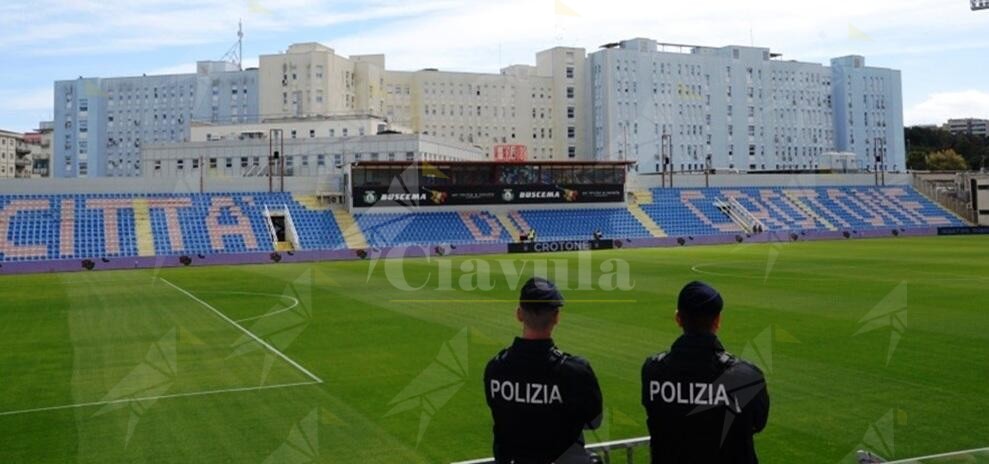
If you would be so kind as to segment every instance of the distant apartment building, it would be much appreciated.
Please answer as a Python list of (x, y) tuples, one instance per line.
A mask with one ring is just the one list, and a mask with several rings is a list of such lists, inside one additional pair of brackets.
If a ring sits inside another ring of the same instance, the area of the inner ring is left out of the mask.
[(18, 162), (30, 153), (24, 143), (22, 134), (10, 131), (0, 130), (0, 178), (12, 178), (16, 177)]
[(31, 178), (48, 177), (50, 172), (49, 168), (49, 164), (51, 156), (51, 143), (53, 132), (53, 124), (50, 120), (41, 123), (36, 131), (23, 134), (23, 141), (26, 148), (29, 152), (19, 159), (20, 163), (16, 167), (17, 170), (16, 177), (23, 178)]
[(38, 141), (36, 145), (31, 146), (33, 167), (32, 177), (50, 177), (51, 175), (52, 142), (54, 135), (54, 125), (53, 121), (41, 121), (37, 131), (38, 137)]
[(55, 82), (53, 154), (50, 164), (54, 177), (138, 176), (141, 172), (141, 145), (158, 144), (188, 141), (191, 121), (226, 122), (249, 122), (259, 120), (258, 70), (239, 70), (232, 63), (204, 61), (197, 63), (197, 73), (187, 74), (109, 78), (82, 78)]
[(962, 134), (967, 135), (971, 135), (985, 137), (989, 136), (989, 120), (984, 119), (966, 118), (962, 119), (949, 119), (946, 125), (946, 127), (950, 133), (958, 135)]
[[(641, 38), (611, 44), (589, 55), (593, 152), (596, 159), (635, 161), (638, 172), (661, 172), (665, 170), (701, 170), (707, 168), (747, 171), (808, 170), (821, 168), (822, 155), (835, 150), (854, 152), (858, 168), (870, 167), (871, 146), (865, 139), (883, 136), (882, 146), (891, 153), (888, 169), (905, 167), (899, 72), (865, 67), (860, 56), (832, 60), (832, 67), (783, 59), (766, 48), (731, 46), (717, 48), (663, 43)], [(835, 108), (849, 108), (837, 116)], [(866, 118), (853, 117), (866, 112)]]
[(421, 134), (435, 136), (479, 147), (491, 157), (501, 148), (523, 147), (531, 160), (586, 158), (588, 136), (584, 111), (587, 100), (583, 49), (558, 47), (538, 53), (535, 66), (519, 65), (506, 67), (498, 74), (448, 72), (431, 69), (415, 71), (386, 71), (384, 55), (339, 56), (330, 48), (317, 44), (293, 44), (286, 52), (260, 57), (261, 113), (266, 117), (307, 117), (317, 115), (362, 114), (385, 117), (390, 122)]

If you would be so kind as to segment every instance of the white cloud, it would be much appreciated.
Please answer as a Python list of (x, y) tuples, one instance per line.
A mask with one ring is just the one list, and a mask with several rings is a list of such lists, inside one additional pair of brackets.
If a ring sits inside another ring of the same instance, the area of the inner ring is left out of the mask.
[[(746, 2), (723, 0), (695, 0), (688, 2), (665, 0), (561, 0), (576, 16), (556, 15), (554, 0), (503, 0), (495, 3), (460, 0), (455, 7), (443, 8), (411, 18), (403, 18), (326, 41), (341, 53), (385, 53), (392, 68), (411, 69), (432, 66), (456, 69), (491, 71), (501, 65), (532, 62), (535, 51), (557, 45), (580, 46), (592, 51), (602, 44), (632, 37), (649, 37), (665, 42), (721, 46), (731, 44), (765, 46), (784, 53), (787, 58), (825, 62), (832, 57), (855, 53), (870, 57), (917, 53), (935, 54), (940, 51), (989, 46), (984, 34), (986, 17), (972, 14), (963, 2), (946, 7), (944, 0), (834, 0), (824, 3), (777, 0)], [(860, 40), (863, 33), (871, 40)]]
[(932, 94), (925, 100), (906, 110), (905, 121), (906, 125), (931, 124), (942, 124), (950, 118), (960, 118), (971, 117), (989, 119), (989, 92), (977, 90), (965, 90), (967, 91), (945, 92)]
[[(490, 72), (514, 63), (534, 63), (534, 52), (557, 45), (585, 47), (591, 53), (601, 44), (633, 37), (649, 37), (665, 42), (719, 46), (731, 44), (766, 46), (785, 54), (785, 58), (826, 63), (831, 57), (854, 53), (866, 56), (870, 65), (888, 66), (907, 55), (916, 66), (903, 69), (905, 75), (919, 75), (961, 50), (989, 50), (989, 14), (971, 13), (965, 0), (832, 0), (824, 3), (787, 0), (692, 0), (688, 2), (667, 0), (427, 0), (189, 0), (5, 0), (0, 5), (0, 52), (6, 55), (51, 56), (142, 51), (233, 43), (235, 23), (243, 18), (249, 38), (285, 35), (300, 41), (322, 41), (342, 54), (385, 53), (389, 69), (434, 68)], [(951, 93), (933, 95), (907, 112), (907, 122), (925, 121), (941, 116)], [(165, 63), (147, 73), (193, 72), (194, 63)], [(298, 37), (298, 30), (326, 29), (326, 36)], [(905, 101), (918, 101), (909, 79), (904, 80)], [(556, 15), (556, 1), (564, 3), (575, 15)], [(20, 106), (42, 100), (21, 95)], [(957, 88), (946, 75), (941, 88)], [(257, 58), (249, 58), (244, 65), (256, 66)], [(277, 48), (258, 51), (275, 53)]]
[[(175, 46), (189, 46), (216, 42), (218, 37), (228, 37), (232, 43), (234, 27), (242, 18), (249, 32), (287, 31), (298, 28), (326, 27), (339, 24), (413, 16), (450, 7), (450, 0), (436, 0), (413, 3), (387, 0), (372, 0), (363, 2), (304, 0), (198, 0), (141, 0), (37, 0), (36, 6), (21, 0), (0, 7), (0, 26), (5, 32), (0, 38), (0, 52), (21, 53), (29, 49), (30, 54), (55, 56), (100, 53), (146, 51)], [(35, 20), (23, 21), (22, 16), (30, 16)]]

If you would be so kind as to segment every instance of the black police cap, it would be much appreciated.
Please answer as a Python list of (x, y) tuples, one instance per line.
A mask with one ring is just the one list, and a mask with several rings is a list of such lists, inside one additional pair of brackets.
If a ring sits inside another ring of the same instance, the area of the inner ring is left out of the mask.
[(723, 310), (723, 300), (719, 292), (707, 284), (699, 281), (694, 281), (687, 284), (681, 291), (678, 298), (678, 310), (690, 314), (708, 316), (716, 316)]
[(548, 307), (557, 308), (563, 306), (563, 297), (553, 282), (541, 277), (533, 277), (526, 282), (521, 289), (520, 298), (520, 304), (527, 309), (532, 308)]

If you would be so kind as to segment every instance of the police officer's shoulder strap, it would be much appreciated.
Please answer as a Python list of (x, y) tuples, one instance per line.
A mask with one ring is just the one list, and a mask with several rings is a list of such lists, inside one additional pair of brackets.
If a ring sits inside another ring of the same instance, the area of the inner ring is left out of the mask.
[(731, 354), (726, 351), (723, 351), (716, 354), (718, 362), (725, 368), (730, 368), (737, 364), (738, 360), (735, 356)]
[(556, 359), (554, 363), (553, 368), (554, 372), (558, 373), (562, 368), (570, 357), (570, 355), (559, 350), (559, 349), (555, 347), (551, 349), (551, 353)]
[(657, 363), (662, 362), (664, 358), (665, 359), (668, 354), (668, 352), (661, 352), (651, 357), (650, 360)]

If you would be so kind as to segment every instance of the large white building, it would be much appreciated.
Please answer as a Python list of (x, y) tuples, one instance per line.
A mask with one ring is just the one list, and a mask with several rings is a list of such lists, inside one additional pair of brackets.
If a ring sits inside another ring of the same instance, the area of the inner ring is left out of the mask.
[(583, 48), (557, 47), (536, 53), (535, 65), (511, 65), (496, 73), (447, 72), (428, 68), (416, 71), (387, 70), (384, 54), (345, 57), (318, 43), (293, 44), (283, 52), (261, 56), (257, 70), (240, 71), (223, 62), (201, 62), (197, 74), (61, 81), (55, 83), (55, 128), (51, 169), (57, 177), (126, 176), (142, 173), (142, 146), (218, 139), (229, 142), (263, 138), (271, 128), (282, 128), (285, 138), (332, 138), (377, 134), (383, 126), (477, 148), (487, 160), (525, 152), (529, 160), (633, 160), (639, 172), (715, 169), (746, 171), (793, 171), (823, 168), (822, 157), (829, 152), (854, 153), (854, 167), (870, 170), (879, 155), (888, 171), (905, 169), (900, 71), (865, 66), (862, 56), (835, 58), (829, 65), (784, 60), (766, 48), (729, 46), (719, 48), (666, 44), (641, 37), (609, 45), (587, 56)]
[(906, 169), (905, 146), (901, 80), (900, 71), (890, 69), (869, 67), (865, 66), (865, 57), (852, 55), (831, 60), (835, 136), (836, 148), (841, 151), (856, 153), (861, 167), (871, 169), (877, 166), (883, 170), (899, 171)]
[(386, 71), (384, 55), (339, 56), (330, 48), (317, 44), (293, 44), (285, 52), (260, 57), (261, 114), (266, 118), (300, 117), (360, 113), (383, 116), (393, 123), (425, 135), (432, 135), (476, 146), (493, 156), (497, 147), (524, 146), (530, 160), (587, 158), (589, 137), (585, 107), (589, 97), (584, 63), (586, 59), (584, 49), (558, 47), (538, 53), (535, 66), (519, 65), (506, 67), (498, 74), (447, 72), (431, 69), (416, 71)]
[[(610, 45), (589, 55), (592, 109), (593, 152), (596, 159), (636, 160), (638, 172), (662, 172), (665, 154), (671, 155), (666, 170), (702, 170), (709, 164), (712, 168), (746, 171), (804, 170), (821, 168), (821, 155), (836, 150), (856, 153), (858, 168), (871, 167), (871, 145), (863, 144), (863, 138), (882, 135), (889, 155), (888, 169), (903, 169), (904, 161), (901, 96), (898, 71), (864, 67), (860, 56), (835, 59), (831, 68), (819, 64), (784, 60), (766, 48), (731, 46), (716, 48), (670, 44), (639, 38)], [(867, 120), (835, 114), (834, 109), (851, 102), (850, 111), (858, 112), (864, 97), (871, 117)], [(849, 134), (859, 134), (858, 143), (849, 143)], [(831, 85), (838, 76), (844, 80), (840, 85)], [(860, 86), (864, 75), (866, 87)]]
[(197, 73), (187, 74), (106, 78), (82, 78), (54, 82), (54, 146), (51, 167), (55, 177), (138, 176), (141, 172), (141, 145), (188, 141), (191, 121), (232, 122), (258, 121), (258, 93), (257, 70), (240, 70), (230, 62), (197, 62)]

